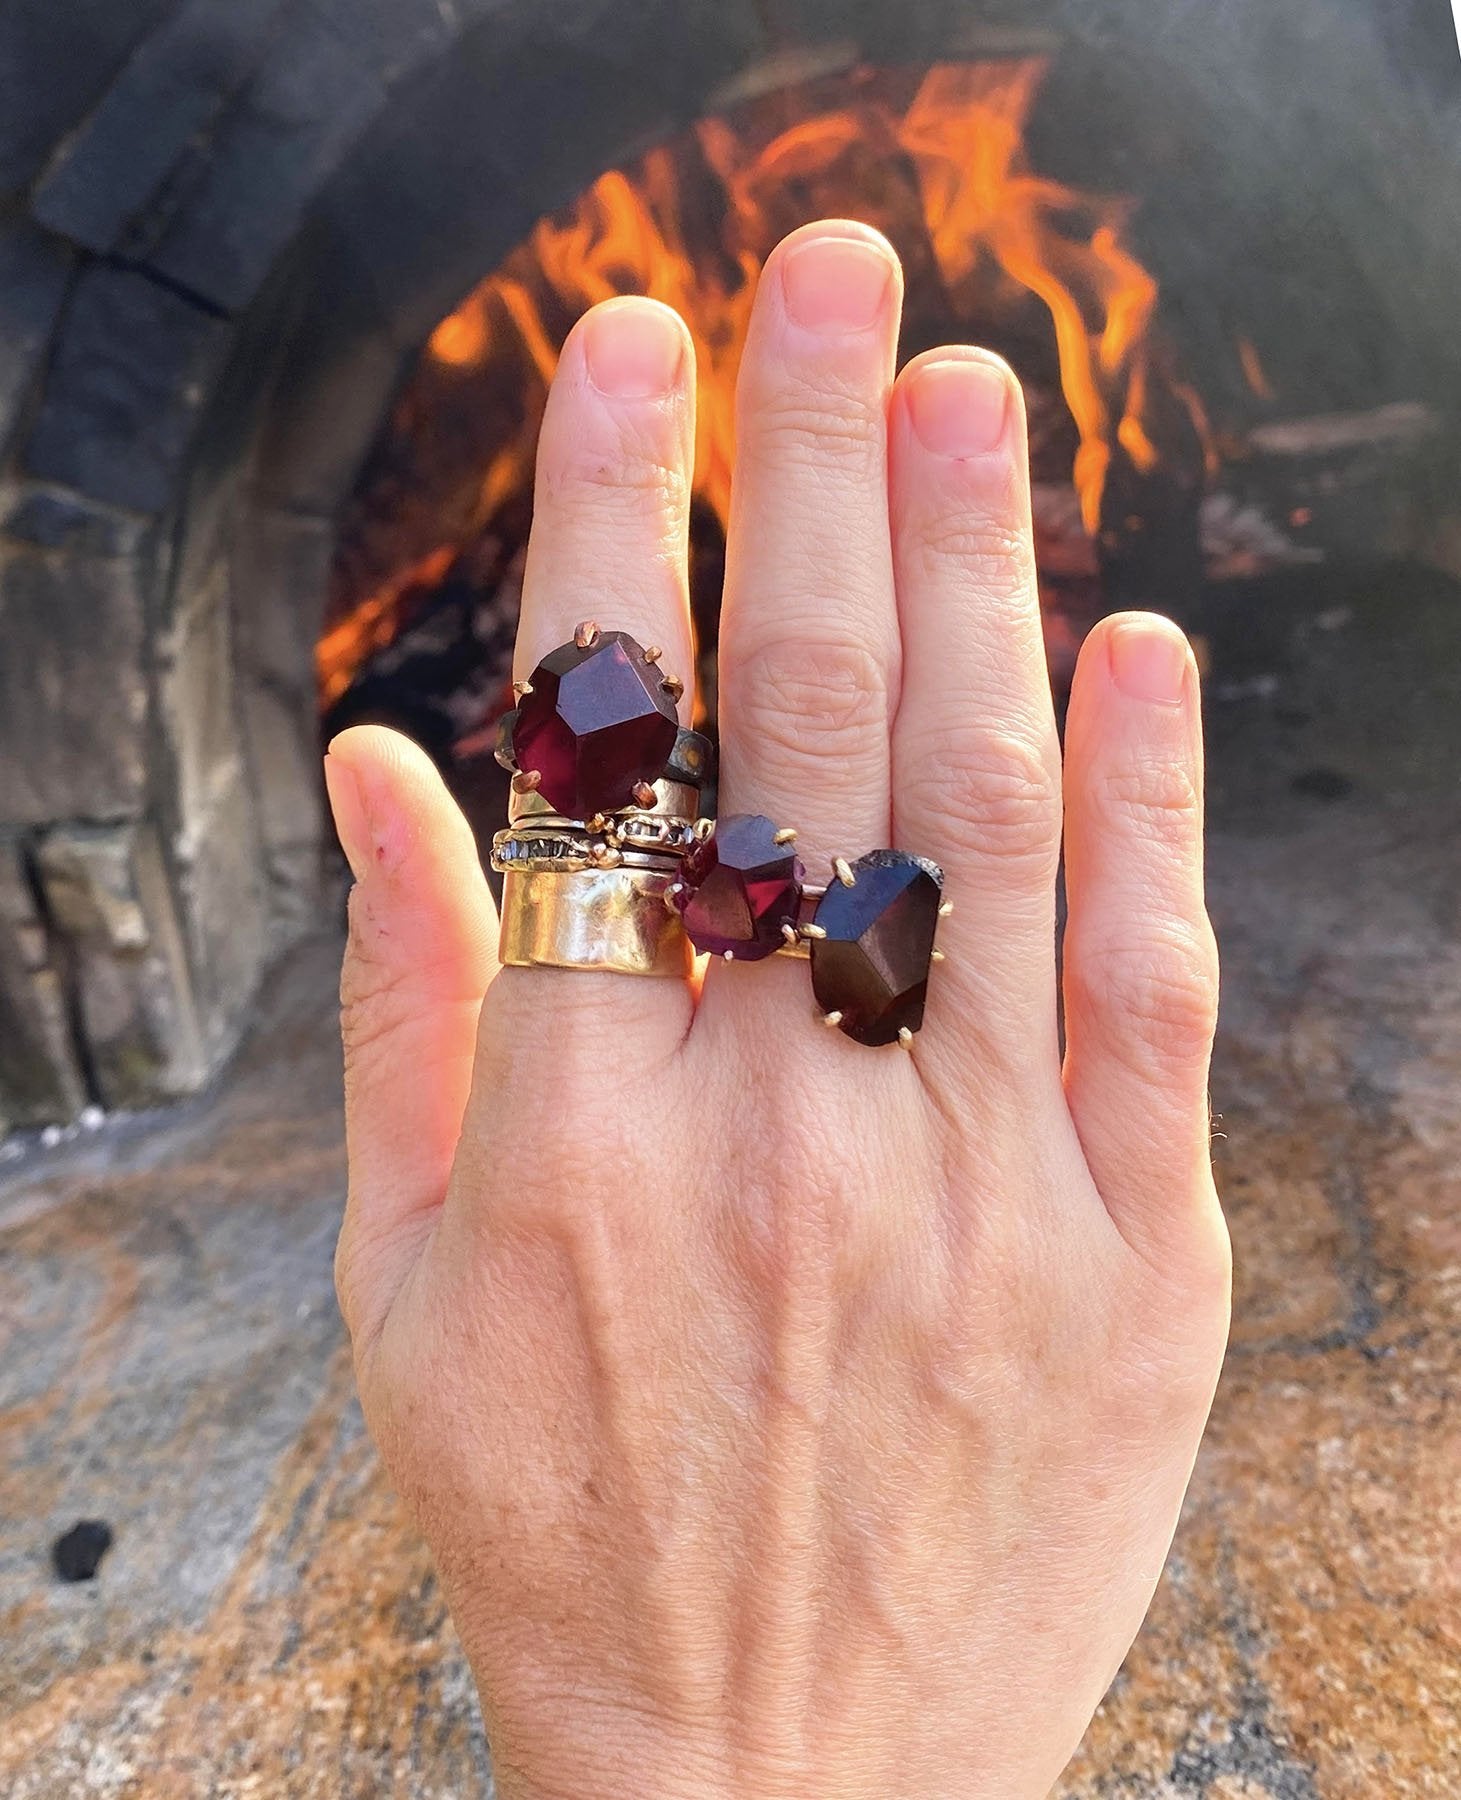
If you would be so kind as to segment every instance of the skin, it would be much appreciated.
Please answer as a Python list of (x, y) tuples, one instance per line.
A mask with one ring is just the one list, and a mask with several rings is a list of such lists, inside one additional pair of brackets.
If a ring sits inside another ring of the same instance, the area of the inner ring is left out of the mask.
[[(866, 226), (830, 221), (793, 233), (764, 269), (740, 378), (737, 476), (721, 645), (722, 811), (763, 811), (794, 826), (814, 879), (831, 854), (891, 845), (937, 858), (955, 904), (914, 1051), (867, 1050), (817, 1022), (804, 963), (711, 964), (703, 987), (574, 971), (494, 969), (495, 920), (468, 829), (422, 752), (378, 727), (345, 732), (326, 759), (338, 827), (356, 876), (342, 989), (351, 1180), (337, 1279), (369, 1426), (428, 1540), (480, 1687), (503, 1800), (890, 1800), (1037, 1800), (1059, 1776), (1142, 1621), (1165, 1557), (1218, 1374), (1228, 1324), (1229, 1247), (1210, 1172), (1207, 1076), (1218, 976), (1202, 891), (1199, 678), (1182, 633), (1151, 614), (1106, 619), (1083, 646), (1061, 756), (1044, 662), (1034, 576), (1023, 403), (1013, 375), (987, 352), (950, 345), (893, 374), (901, 279), (892, 250)], [(630, 298), (595, 308), (568, 341), (545, 419), (516, 670), (521, 677), (585, 615), (664, 646), (667, 671), (692, 671), (685, 566), (695, 387), (689, 334), (668, 309)], [(1062, 819), (1069, 915), (1058, 987), (1054, 905)]]

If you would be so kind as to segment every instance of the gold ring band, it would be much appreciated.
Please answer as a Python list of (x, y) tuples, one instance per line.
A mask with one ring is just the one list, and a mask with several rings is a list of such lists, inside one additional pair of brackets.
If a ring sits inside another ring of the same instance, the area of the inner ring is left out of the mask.
[(691, 970), (691, 949), (679, 919), (665, 902), (672, 875), (671, 871), (624, 866), (576, 871), (549, 869), (512, 870), (504, 875), (499, 959), (504, 966), (587, 969), (686, 980)]

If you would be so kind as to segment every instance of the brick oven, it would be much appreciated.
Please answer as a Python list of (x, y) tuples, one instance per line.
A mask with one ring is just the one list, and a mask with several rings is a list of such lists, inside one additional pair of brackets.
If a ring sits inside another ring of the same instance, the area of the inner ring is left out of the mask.
[[(1450, 21), (1441, 4), (1362, 9), (1340, 0), (757, 0), (12, 0), (0, 13), (0, 438), (0, 1128), (43, 1126), (196, 1091), (236, 1043), (266, 965), (339, 897), (321, 818), (321, 721), (390, 717), (423, 735), (486, 823), (492, 784), (480, 728), (498, 695), (523, 529), (521, 485), (487, 480), (529, 449), (542, 348), (603, 285), (654, 285), (672, 252), (706, 288), (717, 255), (725, 328), (765, 232), (824, 210), (855, 210), (891, 231), (911, 268), (910, 332), (980, 334), (1010, 354), (1036, 393), (1042, 556), (1054, 666), (1096, 610), (1135, 601), (1220, 621), (1225, 584), (1297, 582), (1316, 616), (1333, 572), (1414, 564), (1461, 577), (1461, 359), (1453, 322), (1461, 283), (1461, 88)], [(959, 286), (910, 125), (932, 69), (997, 71), (953, 92), (1007, 94), (1010, 70), (1034, 67), (1015, 178), (1059, 184), (1043, 215), (1057, 240), (1031, 276), (1018, 244), (977, 223), (984, 275)], [(1145, 334), (1117, 342), (1120, 308), (1097, 272), (1060, 276), (1065, 236), (1126, 270)], [(606, 170), (639, 192), (656, 244), (604, 254)], [(697, 609), (708, 661), (713, 651), (717, 547), (713, 481), (703, 493)], [(544, 217), (559, 248), (577, 225), (595, 226), (572, 277), (542, 255)], [(1094, 397), (1089, 419), (1059, 320), (1071, 295)], [(508, 289), (529, 303), (539, 336), (501, 311)], [(654, 169), (674, 173), (674, 207), (655, 202)], [(831, 118), (860, 126), (841, 140), (810, 128)]]

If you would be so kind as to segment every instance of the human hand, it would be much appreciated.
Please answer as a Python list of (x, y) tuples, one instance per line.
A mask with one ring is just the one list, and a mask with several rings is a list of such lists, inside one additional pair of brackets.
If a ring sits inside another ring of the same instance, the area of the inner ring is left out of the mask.
[[(704, 985), (494, 964), (495, 920), (469, 830), (421, 752), (375, 727), (344, 733), (326, 763), (339, 829), (356, 875), (343, 988), (351, 1188), (337, 1271), (368, 1424), (431, 1546), (482, 1697), (503, 1800), (729, 1797), (1034, 1800), (1055, 1782), (1140, 1624), (1169, 1543), (1219, 1369), (1227, 1324), (1229, 1249), (1210, 1174), (1206, 1071), (1216, 1003), (1215, 951), (1202, 900), (1198, 675), (1179, 630), (1146, 615), (1108, 619), (1089, 636), (1075, 677), (1062, 772), (1037, 611), (1022, 398), (1002, 363), (962, 346), (923, 355), (893, 380), (901, 278), (890, 249), (866, 227), (834, 222), (795, 232), (764, 270), (741, 374), (736, 488), (720, 656), (721, 812), (763, 812), (797, 827), (809, 867), (888, 844), (938, 860), (954, 905), (912, 1053), (862, 1047), (817, 1023), (802, 963), (710, 964)], [(666, 308), (628, 299), (592, 311), (567, 342), (544, 425), (516, 669), (522, 677), (585, 616), (665, 646), (664, 668), (692, 674), (685, 576), (694, 379), (688, 333)], [(1059, 1028), (1054, 910), (1063, 790), (1068, 909)]]

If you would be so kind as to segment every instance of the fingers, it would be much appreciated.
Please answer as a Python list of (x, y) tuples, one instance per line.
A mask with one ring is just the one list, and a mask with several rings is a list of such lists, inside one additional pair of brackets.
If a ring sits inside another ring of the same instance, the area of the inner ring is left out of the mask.
[(550, 392), (539, 442), (534, 514), (513, 672), (522, 680), (545, 653), (568, 640), (579, 622), (593, 618), (606, 630), (625, 630), (644, 644), (663, 647), (662, 669), (686, 683), (681, 719), (691, 716), (694, 672), (686, 570), (694, 433), (694, 359), (688, 331), (673, 310), (650, 300), (626, 297), (593, 307), (568, 336)]
[(478, 1011), (495, 970), (495, 916), (470, 829), (423, 750), (382, 727), (358, 727), (334, 739), (324, 769), (338, 832), (357, 882), (350, 896), (350, 928), (341, 985), (350, 1191), (337, 1261), (342, 1308), (357, 1344), (371, 1341), (443, 1200), (471, 1082)]
[[(939, 933), (947, 961), (931, 986), (927, 1053), (936, 1057), (942, 1044), (966, 1070), (970, 1030), (988, 1054), (1054, 1081), (1058, 1069), (1054, 898), (1061, 829), (1060, 760), (1040, 620), (1032, 534), (1024, 409), (1018, 383), (1000, 359), (972, 348), (951, 346), (919, 358), (900, 375), (890, 420), (893, 542), (903, 642), (903, 681), (893, 752), (895, 835), (899, 847), (930, 856), (944, 866), (953, 912)], [(941, 1029), (957, 1017), (965, 1030)]]
[(753, 311), (738, 386), (737, 460), (720, 645), (721, 812), (759, 811), (799, 830), (812, 879), (821, 879), (830, 853), (854, 855), (889, 842), (888, 730), (898, 684), (899, 648), (887, 520), (886, 421), (901, 303), (901, 275), (890, 247), (864, 225), (830, 221), (794, 233), (768, 258)]
[(1127, 1241), (1168, 1254), (1178, 1233), (1193, 1228), (1192, 1194), (1201, 1220), (1217, 1220), (1209, 1157), (1208, 1069), (1217, 1005), (1216, 951), (1204, 904), (1202, 854), (1202, 751), (1196, 666), (1178, 627), (1153, 615), (1125, 614), (1106, 620), (1088, 636), (1078, 664), (1066, 734), (1066, 857), (1069, 909), (1064, 962), (1067, 1099), (1096, 1184)]

